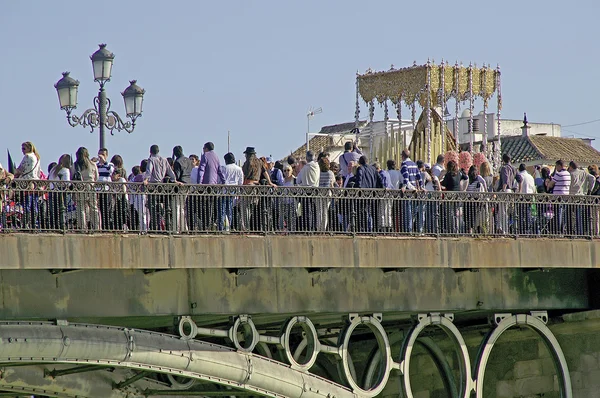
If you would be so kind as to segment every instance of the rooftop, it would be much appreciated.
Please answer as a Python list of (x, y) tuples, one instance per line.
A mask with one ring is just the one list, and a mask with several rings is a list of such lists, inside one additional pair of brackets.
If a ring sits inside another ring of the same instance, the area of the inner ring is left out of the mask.
[(600, 152), (598, 151), (581, 139), (556, 137), (536, 135), (532, 135), (527, 137), (522, 136), (502, 137), (502, 152), (510, 155), (514, 163), (529, 162), (538, 160), (551, 161), (555, 161), (560, 159), (590, 164), (600, 163)]

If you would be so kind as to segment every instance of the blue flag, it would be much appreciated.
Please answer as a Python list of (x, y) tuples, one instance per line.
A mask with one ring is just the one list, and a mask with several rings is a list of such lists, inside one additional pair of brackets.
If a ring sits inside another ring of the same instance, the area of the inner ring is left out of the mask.
[(14, 161), (13, 161), (9, 150), (7, 148), (8, 160), (8, 172), (14, 175), (16, 168)]

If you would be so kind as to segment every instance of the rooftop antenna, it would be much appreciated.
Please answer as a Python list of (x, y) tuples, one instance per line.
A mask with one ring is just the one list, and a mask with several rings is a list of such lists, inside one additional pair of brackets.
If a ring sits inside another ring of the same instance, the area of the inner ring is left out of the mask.
[(309, 145), (310, 123), (310, 119), (316, 115), (322, 113), (323, 111), (321, 107), (314, 109), (311, 107), (307, 113), (307, 123), (306, 144), (306, 149), (307, 153), (310, 150)]

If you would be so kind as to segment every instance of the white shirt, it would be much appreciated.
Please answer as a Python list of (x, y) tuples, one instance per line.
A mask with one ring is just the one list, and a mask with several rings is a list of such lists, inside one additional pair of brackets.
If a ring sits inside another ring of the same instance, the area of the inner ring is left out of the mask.
[(19, 170), (21, 171), (20, 179), (29, 180), (36, 180), (40, 178), (40, 163), (35, 154), (31, 153), (24, 154), (24, 157), (19, 166)]
[(518, 172), (521, 177), (522, 177), (521, 188), (520, 193), (527, 194), (536, 193), (536, 188), (534, 179), (526, 170), (522, 172)]
[[(67, 168), (63, 167), (58, 173), (55, 172), (55, 168), (52, 169), (49, 174), (48, 179), (52, 181), (56, 180), (65, 181), (70, 181), (70, 172), (69, 168)], [(55, 188), (54, 184), (50, 182), (50, 188), (53, 189)]]
[(297, 185), (301, 186), (318, 187), (320, 178), (320, 169), (318, 165), (315, 161), (311, 161), (304, 166), (297, 177)]
[(388, 174), (389, 173), (392, 186), (393, 186), (392, 189), (399, 189), (400, 184), (401, 180), (403, 183), (403, 178), (401, 173), (400, 170), (388, 170)]
[[(243, 185), (244, 177), (242, 168), (238, 166), (234, 163), (221, 166), (221, 168), (224, 178), (224, 185)], [(195, 169), (197, 175), (197, 168), (192, 169), (192, 177), (194, 174)]]
[(199, 167), (197, 166), (191, 170), (190, 177), (190, 181), (192, 181), (192, 184), (195, 184), (197, 180), (198, 182), (198, 177)]
[(441, 174), (443, 170), (444, 172), (444, 168), (443, 164), (440, 164), (436, 163), (432, 168), (432, 174), (439, 179), (439, 178)]

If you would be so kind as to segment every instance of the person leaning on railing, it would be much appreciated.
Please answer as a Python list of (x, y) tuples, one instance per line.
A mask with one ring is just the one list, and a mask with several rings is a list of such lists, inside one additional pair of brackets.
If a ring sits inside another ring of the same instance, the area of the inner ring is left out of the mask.
[(24, 206), (24, 223), (23, 227), (26, 229), (34, 229), (39, 226), (39, 197), (35, 181), (39, 180), (41, 176), (40, 156), (32, 142), (27, 141), (22, 143), (21, 149), (24, 156), (14, 175), (15, 179), (31, 181), (31, 184), (27, 184), (27, 191), (21, 191), (18, 200)]
[[(167, 194), (154, 192), (148, 192), (147, 203), (150, 215), (150, 225), (149, 229), (152, 231), (157, 231), (161, 230), (161, 220), (164, 221), (166, 231), (171, 230), (171, 211), (168, 200)], [(144, 185), (148, 185), (149, 183), (156, 184), (162, 183), (167, 175), (172, 181), (176, 181), (175, 175), (167, 160), (159, 155), (159, 146), (155, 144), (150, 147), (150, 155), (148, 159), (147, 168), (143, 178)]]
[[(459, 231), (460, 221), (459, 217), (460, 209), (460, 202), (459, 204), (455, 198), (442, 203), (441, 216), (442, 214), (441, 232), (448, 234), (457, 234)], [(451, 160), (446, 164), (447, 171), (440, 183), (443, 191), (454, 192), (460, 191), (461, 181), (467, 180), (468, 178), (458, 167), (457, 163)]]
[[(50, 189), (48, 201), (49, 213), (49, 226), (51, 230), (65, 230), (67, 223), (67, 198), (66, 187), (64, 183), (61, 184), (50, 182), (49, 187)], [(70, 169), (72, 160), (70, 155), (66, 154), (62, 154), (58, 162), (49, 172), (48, 180), (53, 181), (71, 181), (71, 173)]]
[(5, 203), (8, 199), (9, 194), (9, 190), (8, 188), (14, 178), (14, 175), (3, 168), (2, 164), (0, 162), (0, 230), (6, 229), (6, 214)]
[(84, 147), (80, 147), (76, 153), (76, 160), (73, 167), (72, 173), (72, 180), (87, 183), (76, 188), (77, 228), (81, 230), (86, 230), (89, 228), (93, 230), (100, 230), (101, 226), (98, 205), (98, 199), (96, 193), (93, 189), (93, 182), (97, 181), (99, 177), (97, 166), (90, 160), (88, 150)]

